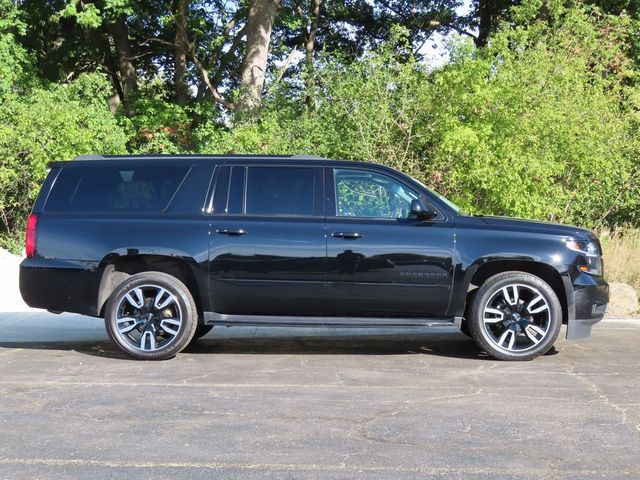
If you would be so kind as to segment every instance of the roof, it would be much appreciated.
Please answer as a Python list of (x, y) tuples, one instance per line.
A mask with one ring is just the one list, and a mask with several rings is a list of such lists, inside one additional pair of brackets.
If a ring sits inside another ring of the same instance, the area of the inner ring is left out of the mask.
[(205, 159), (244, 160), (262, 160), (285, 159), (290, 159), (294, 160), (298, 159), (313, 160), (328, 160), (322, 157), (304, 154), (290, 155), (275, 155), (253, 154), (216, 154), (212, 155), (192, 154), (136, 154), (134, 155), (81, 155), (74, 158), (74, 161), (102, 160), (149, 159)]
[(104, 162), (115, 161), (141, 160), (144, 161), (191, 161), (200, 162), (212, 161), (217, 163), (250, 162), (264, 162), (267, 164), (277, 162), (281, 162), (287, 164), (300, 160), (314, 164), (318, 164), (330, 166), (353, 166), (358, 165), (362, 166), (375, 167), (382, 170), (394, 170), (382, 164), (361, 161), (329, 159), (317, 156), (303, 154), (291, 155), (234, 154), (219, 154), (215, 155), (199, 154), (136, 154), (134, 155), (84, 155), (78, 156), (70, 162), (64, 161), (54, 161), (49, 163), (49, 167), (61, 167), (75, 163), (88, 162), (86, 163), (96, 162), (100, 164)]

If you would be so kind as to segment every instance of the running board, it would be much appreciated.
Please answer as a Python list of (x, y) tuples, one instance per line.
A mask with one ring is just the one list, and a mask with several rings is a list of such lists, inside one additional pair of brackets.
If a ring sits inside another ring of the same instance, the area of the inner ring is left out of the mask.
[(209, 325), (220, 325), (233, 326), (237, 325), (252, 326), (293, 327), (344, 327), (348, 328), (363, 327), (453, 327), (460, 328), (462, 317), (424, 318), (400, 318), (378, 317), (337, 317), (303, 316), (247, 315), (222, 314), (215, 312), (204, 312), (204, 324)]

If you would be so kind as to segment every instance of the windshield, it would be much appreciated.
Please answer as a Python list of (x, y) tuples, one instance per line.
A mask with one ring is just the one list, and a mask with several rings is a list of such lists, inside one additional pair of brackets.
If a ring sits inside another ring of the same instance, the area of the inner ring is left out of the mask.
[(454, 210), (457, 214), (462, 214), (460, 207), (459, 207), (453, 202), (447, 198), (440, 194), (432, 191), (436, 196)]
[(457, 213), (459, 214), (463, 214), (463, 213), (459, 207), (453, 202), (447, 198), (432, 189), (428, 187), (422, 182), (420, 180), (414, 179), (414, 180), (427, 190), (437, 197), (451, 208)]

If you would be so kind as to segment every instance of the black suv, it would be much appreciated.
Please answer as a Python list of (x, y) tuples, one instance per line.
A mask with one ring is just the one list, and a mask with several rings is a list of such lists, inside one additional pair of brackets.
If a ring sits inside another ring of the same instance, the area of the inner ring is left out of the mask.
[(406, 175), (382, 165), (298, 156), (94, 156), (53, 163), (28, 220), (26, 258), (21, 265), (20, 288), (25, 302), (32, 307), (104, 317), (110, 338), (127, 354), (140, 359), (167, 359), (216, 325), (325, 326), (376, 327), (457, 326), (491, 356), (506, 360), (529, 360), (550, 350), (565, 322), (568, 340), (586, 337), (605, 313), (608, 297), (599, 242), (590, 231), (576, 227), (504, 218), (465, 215), (451, 202)]

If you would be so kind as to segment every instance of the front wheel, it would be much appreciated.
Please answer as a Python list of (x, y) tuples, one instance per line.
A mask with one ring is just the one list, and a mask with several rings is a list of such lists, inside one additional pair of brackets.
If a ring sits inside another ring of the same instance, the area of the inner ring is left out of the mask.
[(197, 309), (192, 296), (186, 286), (178, 279), (170, 275), (159, 272), (144, 272), (132, 276), (119, 285), (110, 297), (106, 308), (105, 323), (108, 334), (114, 343), (123, 351), (134, 358), (146, 360), (164, 360), (172, 357), (185, 348), (194, 336), (198, 322)]
[(478, 345), (492, 357), (503, 360), (530, 360), (546, 353), (553, 345), (558, 336), (562, 320), (562, 310), (557, 296), (551, 287), (539, 277), (523, 272), (512, 271), (498, 274), (490, 278), (479, 288), (471, 306), (469, 324), (472, 336)]

